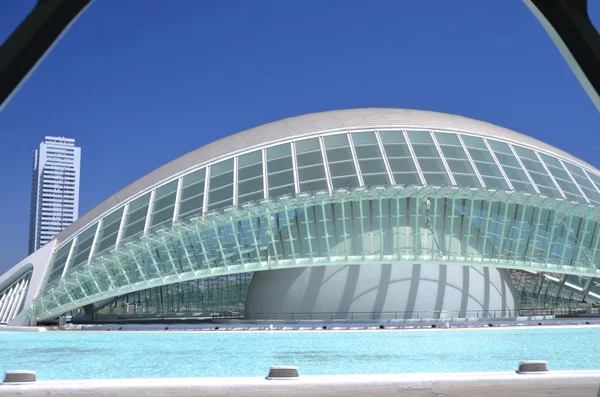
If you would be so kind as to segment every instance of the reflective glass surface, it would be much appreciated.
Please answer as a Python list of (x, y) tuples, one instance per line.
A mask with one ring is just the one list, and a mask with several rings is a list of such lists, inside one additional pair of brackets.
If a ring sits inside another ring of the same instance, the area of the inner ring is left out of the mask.
[(381, 152), (377, 137), (375, 132), (360, 132), (351, 134), (360, 170), (365, 186), (383, 186), (391, 184), (391, 182), (386, 167), (385, 161)]
[(437, 147), (436, 147), (429, 131), (406, 131), (418, 162), (427, 184), (438, 186), (448, 186), (452, 184), (439, 153)]
[(482, 138), (465, 135), (462, 137), (463, 141), (481, 176), (487, 188), (503, 190), (509, 190), (509, 186), (504, 178), (500, 169), (496, 163), (493, 157)]
[(386, 156), (395, 180), (395, 183), (399, 185), (420, 185), (421, 181), (418, 174), (408, 146), (404, 137), (402, 131), (381, 131), (379, 132)]
[[(544, 152), (515, 143), (463, 133), (396, 128), (387, 130), (345, 131), (289, 141), (235, 155), (170, 178), (140, 196), (109, 211), (79, 232), (74, 240), (59, 243), (54, 252), (48, 278), (50, 285), (58, 281), (67, 268), (66, 275), (87, 263), (89, 257), (100, 258), (110, 253), (117, 243), (134, 242), (146, 232), (150, 237), (159, 229), (169, 229), (175, 224), (237, 205), (256, 204), (267, 198), (275, 201), (285, 196), (293, 197), (296, 193), (335, 192), (341, 189), (351, 190), (363, 184), (367, 189), (392, 185), (419, 186), (423, 184), (419, 170), (428, 186), (452, 186), (452, 178), (459, 187), (482, 188), (477, 172), (487, 188), (504, 191), (511, 189), (536, 196), (536, 186), (542, 196), (600, 205), (600, 177), (596, 171)], [(551, 209), (482, 200), (460, 205), (449, 197), (430, 201), (430, 209), (412, 197), (400, 202), (388, 199), (368, 202), (335, 202), (330, 206), (295, 209), (280, 213), (269, 220), (258, 217), (172, 241), (152, 251), (140, 251), (136, 262), (124, 257), (125, 268), (112, 274), (110, 282), (117, 288), (142, 278), (138, 265), (146, 269), (145, 277), (162, 277), (193, 270), (195, 261), (220, 267), (224, 262), (233, 267), (264, 258), (300, 258), (308, 254), (319, 256), (349, 249), (357, 255), (397, 254), (403, 237), (407, 248), (412, 232), (403, 232), (401, 227), (410, 227), (411, 216), (423, 221), (427, 230), (443, 224), (445, 236), (412, 241), (410, 251), (430, 255), (438, 250), (455, 255), (472, 255), (471, 248), (492, 250), (491, 254), (507, 260), (527, 258), (552, 264), (577, 264), (594, 263), (600, 259), (594, 250), (600, 235), (596, 222), (578, 216), (559, 220)], [(478, 218), (468, 231), (452, 216), (440, 209), (454, 208), (460, 215)], [(538, 292), (550, 293), (556, 287), (551, 283), (540, 283)], [(75, 294), (83, 295), (97, 287), (90, 283)], [(571, 277), (568, 284), (580, 286), (582, 282)], [(365, 233), (370, 233), (368, 239), (358, 238)], [(371, 220), (367, 232), (365, 219)], [(353, 237), (346, 241), (344, 232)], [(461, 235), (460, 242), (452, 237)], [(268, 230), (277, 231), (270, 236)]]
[(288, 143), (272, 147), (266, 149), (267, 160), (268, 184), (268, 197), (277, 197), (287, 195), (293, 195), (295, 191), (294, 184), (294, 169), (293, 165), (294, 161), (292, 157), (291, 145)]

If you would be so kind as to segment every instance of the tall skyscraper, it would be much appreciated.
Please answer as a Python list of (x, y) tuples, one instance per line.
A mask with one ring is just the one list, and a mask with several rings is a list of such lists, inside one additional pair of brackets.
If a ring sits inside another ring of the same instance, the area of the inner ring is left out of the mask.
[(57, 234), (68, 226), (78, 218), (81, 149), (75, 146), (75, 140), (70, 138), (46, 136), (34, 155), (30, 220), (29, 245), (28, 250), (30, 254), (50, 241)]

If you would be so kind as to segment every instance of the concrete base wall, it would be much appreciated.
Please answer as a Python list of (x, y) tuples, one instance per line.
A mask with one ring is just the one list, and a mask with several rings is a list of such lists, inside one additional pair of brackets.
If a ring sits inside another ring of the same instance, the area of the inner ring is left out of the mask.
[(320, 317), (361, 319), (392, 318), (440, 318), (502, 317), (515, 316), (517, 295), (506, 269), (468, 267), (445, 265), (388, 265), (359, 265), (312, 267), (255, 272), (249, 288), (245, 312), (246, 319), (286, 318), (294, 313), (296, 319), (309, 318), (316, 319)]

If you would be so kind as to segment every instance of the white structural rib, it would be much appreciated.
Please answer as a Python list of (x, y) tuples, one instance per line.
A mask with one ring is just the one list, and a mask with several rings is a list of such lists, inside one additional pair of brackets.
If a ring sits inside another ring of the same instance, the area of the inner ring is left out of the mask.
[(263, 198), (266, 199), (269, 197), (268, 190), (268, 175), (267, 162), (266, 149), (262, 147), (261, 154), (262, 167), (263, 193)]
[(233, 190), (232, 205), (235, 207), (237, 207), (239, 201), (238, 194), (238, 180), (239, 182), (238, 174), (239, 156), (235, 156), (233, 160), (233, 181), (232, 192)]
[(450, 169), (446, 159), (442, 151), (438, 141), (435, 135), (432, 131), (429, 131), (430, 135), (432, 139), (444, 166), (453, 186), (457, 185), (456, 181)]
[(571, 173), (560, 158), (558, 158), (558, 160), (562, 167), (569, 177), (572, 182), (577, 188), (581, 195), (586, 201), (588, 203), (590, 203), (590, 201), (586, 194), (584, 192), (580, 185), (577, 182)]
[(210, 165), (206, 167), (205, 180), (203, 196), (202, 215), (203, 217), (207, 213), (208, 209), (209, 191), (210, 187), (210, 181), (211, 167)]
[(428, 185), (427, 184), (426, 180), (422, 171), (411, 143), (406, 130), (402, 130), (403, 135), (415, 166), (422, 184), (424, 186)]
[(530, 174), (529, 172), (524, 165), (520, 157), (516, 151), (511, 143), (507, 143), (508, 147), (510, 148), (511, 152), (519, 164), (521, 168), (525, 174), (528, 180), (533, 187), (537, 194), (540, 194), (540, 191)]
[(97, 228), (92, 241), (92, 246), (91, 244), (90, 250), (87, 261), (89, 262), (96, 252), (96, 247), (101, 229), (102, 229), (104, 221), (104, 217), (98, 221), (98, 223)]
[(333, 193), (333, 185), (329, 167), (329, 164), (327, 158), (327, 154), (325, 149), (324, 140), (322, 136), (320, 136), (319, 139), (320, 147), (324, 169), (326, 176), (327, 183), (328, 187), (328, 191), (331, 196)]
[(383, 159), (384, 163), (389, 179), (391, 185), (395, 185), (395, 179), (385, 150), (379, 131), (375, 131), (375, 134), (380, 151), (381, 155)]
[(351, 133), (347, 133), (347, 138), (351, 152), (356, 172), (358, 177), (359, 185), (359, 186), (363, 187), (364, 186), (364, 182), (362, 174), (357, 156), (352, 137)]
[(491, 147), (491, 146), (487, 140), (487, 139), (483, 138), (483, 141), (488, 150), (501, 173), (504, 178), (510, 189), (514, 191), (514, 187), (511, 182), (504, 170), (495, 153)]
[(183, 176), (178, 178), (177, 186), (173, 215), (173, 219), (172, 223), (175, 224), (177, 221), (179, 217), (179, 213), (181, 196), (183, 180)]
[(125, 224), (129, 210), (129, 203), (125, 204), (125, 205), (123, 209), (123, 213), (121, 218), (119, 228), (117, 233), (117, 237), (115, 243), (115, 248), (119, 248), (122, 240), (125, 226)]
[(538, 160), (542, 165), (544, 169), (553, 182), (556, 188), (564, 199), (566, 199), (566, 194), (565, 196), (564, 192), (557, 182), (553, 175), (550, 171), (548, 167), (540, 155), (537, 150), (533, 151), (536, 156)]
[(455, 134), (461, 145), (476, 175), (478, 180), (483, 188), (486, 188), (486, 185), (473, 159), (471, 156), (469, 151), (460, 134)]
[(594, 182), (590, 176), (588, 171), (585, 168), (581, 167), (580, 168), (589, 181), (599, 194), (600, 194), (600, 189), (598, 185)]
[(61, 275), (61, 280), (66, 274), (70, 266), (74, 252), (76, 244), (78, 243), (79, 235), (75, 236), (73, 240), (63, 268), (63, 271)]
[(152, 212), (154, 207), (154, 203), (156, 194), (156, 189), (153, 189), (150, 194), (148, 206), (147, 213), (145, 220), (143, 235), (147, 235), (151, 224), (151, 220)]
[(292, 164), (293, 170), (294, 186), (294, 190), (296, 195), (300, 193), (300, 187), (299, 176), (297, 160), (296, 143), (297, 142), (292, 142), (290, 143), (291, 147)]

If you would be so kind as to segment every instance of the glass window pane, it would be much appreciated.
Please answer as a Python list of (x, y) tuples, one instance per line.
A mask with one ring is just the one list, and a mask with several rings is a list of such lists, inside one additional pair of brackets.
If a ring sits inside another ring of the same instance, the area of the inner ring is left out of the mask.
[(429, 132), (430, 131), (407, 131), (407, 134), (412, 145), (425, 144), (433, 144), (433, 141)]
[(455, 133), (447, 133), (435, 132), (435, 135), (437, 140), (440, 145), (455, 146), (461, 146), (461, 145)]
[(590, 180), (594, 181), (594, 174), (588, 171), (589, 179), (584, 173), (582, 169), (577, 166), (570, 164), (565, 162), (566, 167), (567, 166), (579, 185), (583, 188), (587, 196), (590, 200), (596, 204), (600, 204), (600, 195), (597, 190), (593, 183)]
[(365, 186), (369, 187), (374, 186), (389, 185), (390, 181), (377, 139), (375, 132), (360, 132), (358, 133), (353, 133), (352, 137), (358, 162)]
[(430, 159), (419, 159), (419, 163), (421, 167), (422, 172), (425, 174), (433, 172), (436, 173), (445, 173), (445, 168), (443, 163), (440, 158), (436, 159), (428, 158)]
[(392, 173), (393, 173), (396, 185), (421, 185), (421, 181), (402, 132), (400, 131), (381, 131), (380, 135)]
[(291, 145), (288, 143), (272, 147), (266, 149), (267, 155), (268, 189), (269, 193), (269, 197), (274, 198), (285, 195), (293, 195), (295, 191), (294, 186), (293, 161), (291, 154)]
[(533, 151), (529, 149), (514, 145), (512, 145), (524, 166), (528, 171), (534, 182), (540, 191), (540, 193), (549, 197), (562, 198), (562, 196), (551, 179)]
[(264, 198), (263, 183), (262, 151), (256, 151), (240, 156), (238, 160), (238, 205), (250, 201)]
[(555, 179), (560, 188), (561, 188), (569, 200), (580, 202), (585, 202), (585, 200), (565, 170), (562, 166), (560, 162), (557, 158), (547, 155), (543, 153), (539, 153), (542, 159)]
[[(450, 169), (454, 175), (458, 173), (466, 174), (471, 175), (476, 175), (474, 171), (470, 162), (469, 161), (459, 160), (447, 159), (447, 163)], [(479, 187), (478, 183), (477, 185), (473, 187)]]
[(149, 204), (150, 192), (130, 202), (126, 217), (125, 226), (123, 234), (123, 240), (127, 239), (143, 232)]
[(431, 185), (441, 186), (444, 185), (451, 185), (452, 183), (446, 171), (444, 164), (440, 157), (439, 152), (433, 141), (433, 140), (429, 131), (408, 131), (407, 133), (416, 157), (427, 183)]
[(203, 205), (205, 182), (205, 175), (206, 169), (204, 168), (186, 175), (182, 178), (182, 188), (180, 196), (179, 212), (178, 217), (180, 219), (185, 219), (202, 213)]
[(346, 134), (338, 134), (323, 137), (330, 174), (332, 181), (332, 185), (334, 189), (355, 187), (359, 185), (354, 162), (348, 140)]
[(311, 192), (328, 189), (319, 140), (318, 138), (313, 138), (296, 142), (296, 150), (298, 170), (298, 176), (300, 184), (300, 192)]
[(442, 152), (446, 159), (457, 159), (464, 160), (468, 161), (468, 158), (464, 150), (461, 146), (452, 146), (440, 145)]
[(468, 135), (461, 135), (461, 137), (465, 145), (466, 146), (470, 149), (471, 148), (475, 148), (487, 150), (487, 147), (481, 137), (477, 137)]
[(374, 132), (358, 132), (356, 133), (352, 133), (352, 136), (353, 142), (355, 146), (372, 145), (377, 145), (378, 147), (378, 143), (377, 138)]
[(178, 180), (174, 180), (156, 189), (156, 191), (152, 208), (152, 213), (150, 223), (150, 229), (173, 221), (174, 210), (174, 206), (176, 198), (176, 193), (178, 184)]
[(210, 173), (208, 201), (208, 210), (217, 210), (233, 205), (233, 159), (228, 159), (210, 166)]
[(537, 194), (533, 186), (530, 182), (517, 159), (512, 152), (508, 144), (493, 140), (487, 140), (504, 170), (504, 171), (516, 191), (522, 191), (533, 194)]
[(95, 250), (96, 254), (98, 254), (107, 249), (113, 247), (116, 242), (117, 237), (124, 209), (122, 206), (121, 208), (104, 217), (102, 222), (102, 226), (99, 232), (98, 237), (97, 245)]
[(61, 277), (65, 265), (70, 251), (71, 246), (73, 242), (73, 238), (71, 241), (64, 244), (57, 250), (54, 256), (54, 260), (52, 264), (52, 269), (48, 277), (48, 284), (55, 280)]
[(462, 139), (482, 178), (486, 186), (491, 189), (509, 190), (508, 184), (502, 175), (502, 173), (495, 162), (493, 157), (487, 148), (482, 138), (473, 136), (461, 135)]
[(70, 269), (74, 269), (80, 265), (86, 262), (89, 256), (94, 237), (97, 229), (98, 223), (96, 223), (86, 229), (77, 236), (77, 241), (73, 251), (73, 255), (71, 260)]
[(478, 187), (481, 185), (480, 184), (475, 174), (468, 175), (462, 174), (455, 174), (457, 173), (453, 174), (455, 180), (457, 184), (457, 186), (466, 187)]
[(379, 134), (383, 144), (402, 144), (406, 145), (406, 142), (404, 138), (402, 131), (380, 131)]
[(448, 166), (453, 175), (458, 186), (471, 187), (482, 187), (476, 175), (476, 173), (465, 151), (456, 135), (451, 133), (442, 133), (436, 132), (435, 136), (440, 146), (441, 151), (446, 160)]

